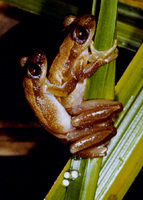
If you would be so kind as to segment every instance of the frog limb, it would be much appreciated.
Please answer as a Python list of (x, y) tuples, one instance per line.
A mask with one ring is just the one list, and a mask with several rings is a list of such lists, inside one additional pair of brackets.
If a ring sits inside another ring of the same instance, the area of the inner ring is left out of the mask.
[(74, 106), (71, 108), (67, 108), (67, 110), (70, 114), (71, 115), (77, 115), (81, 114), (86, 111), (93, 110), (93, 109), (96, 110), (104, 108), (108, 107), (106, 108), (110, 108), (115, 107), (119, 110), (119, 113), (121, 108), (122, 110), (122, 104), (119, 102), (111, 100), (105, 99), (98, 99), (94, 100), (82, 101), (82, 103), (77, 105), (78, 106)]
[(94, 42), (92, 41), (90, 45), (91, 54), (89, 58), (89, 61), (92, 62), (93, 62), (96, 58), (97, 60), (100, 55), (104, 55), (104, 58), (108, 57), (110, 55), (114, 52), (114, 49), (115, 51), (118, 43), (118, 40), (116, 39), (112, 47), (104, 51), (99, 51), (94, 48)]
[(77, 84), (78, 81), (76, 77), (74, 76), (70, 76), (68, 81), (66, 81), (63, 85), (59, 86), (52, 84), (48, 81), (48, 78), (47, 80), (46, 87), (47, 91), (54, 95), (54, 96), (65, 97), (69, 95), (75, 88)]
[(75, 155), (81, 157), (86, 158), (90, 158), (101, 157), (106, 156), (106, 155), (108, 148), (104, 145), (100, 145), (102, 146), (97, 146), (90, 148), (85, 149), (75, 153)]
[[(115, 40), (115, 42), (113, 46), (109, 49), (105, 51), (98, 51), (94, 49), (93, 51), (94, 46), (92, 49), (92, 53), (89, 57), (89, 62), (83, 69), (79, 71), (79, 73), (77, 77), (78, 80), (81, 81), (86, 78), (90, 77), (92, 75), (97, 71), (99, 67), (108, 63), (112, 61), (117, 58), (118, 54), (118, 50), (116, 49), (117, 45), (117, 40)], [(115, 50), (115, 52), (112, 56), (112, 54)]]
[(92, 147), (97, 148), (98, 145), (98, 147), (103, 143), (101, 142), (107, 141), (111, 138), (116, 134), (116, 129), (114, 128), (112, 129), (103, 130), (95, 133), (93, 133), (91, 134), (83, 137), (75, 142), (71, 144), (70, 148), (70, 152), (74, 154), (76, 154), (78, 152), (83, 151), (92, 148)]
[(81, 127), (79, 128), (87, 127), (94, 124), (94, 123), (98, 123), (98, 121), (102, 121), (109, 117), (112, 117), (113, 114), (117, 112), (117, 108), (115, 107), (111, 108), (104, 108), (97, 110), (90, 110), (78, 115), (79, 116), (73, 117), (71, 122), (74, 127), (79, 127), (77, 128)]
[(104, 142), (109, 140), (110, 139), (116, 134), (116, 130), (113, 126), (113, 122), (115, 121), (115, 117), (122, 109), (122, 104), (118, 102), (110, 100), (99, 99), (97, 100), (83, 101), (81, 104), (72, 108), (68, 108), (67, 110), (70, 114), (71, 115), (76, 115), (71, 119), (71, 123), (73, 127), (76, 127), (76, 129), (67, 134), (68, 141), (72, 142), (72, 145), (70, 147), (70, 152), (78, 156), (85, 157), (97, 157), (104, 156), (106, 155), (107, 147), (102, 145), (100, 147), (100, 143), (104, 143)]
[(83, 102), (84, 94), (86, 83), (86, 79), (81, 83), (77, 83), (76, 87), (73, 92), (72, 92), (67, 96), (63, 98), (61, 98), (61, 103), (65, 108), (69, 108), (74, 107), (81, 104)]
[(76, 128), (67, 133), (66, 137), (64, 138), (68, 141), (66, 142), (72, 142), (72, 143), (77, 141), (83, 137), (85, 136), (89, 136), (90, 135), (99, 132), (97, 133), (108, 130), (113, 130), (114, 133), (115, 129), (113, 126), (113, 124), (112, 120), (108, 120), (110, 119), (106, 120), (106, 122), (100, 122), (102, 123), (95, 124), (92, 126), (91, 126), (81, 129)]

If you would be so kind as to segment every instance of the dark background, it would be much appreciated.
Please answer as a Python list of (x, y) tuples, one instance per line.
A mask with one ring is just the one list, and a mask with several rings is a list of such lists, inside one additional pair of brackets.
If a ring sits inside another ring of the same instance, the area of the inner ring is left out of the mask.
[[(29, 121), (34, 121), (36, 120), (32, 113), (28, 104), (25, 99), (22, 86), (22, 75), (19, 60), (23, 55), (27, 55), (32, 51), (36, 49), (42, 49), (46, 52), (49, 63), (50, 64), (57, 51), (60, 42), (62, 25), (52, 21), (51, 19), (45, 19), (23, 12), (20, 16), (21, 23), (19, 24), (4, 35), (0, 37), (0, 93), (0, 120), (21, 122), (25, 123)], [(5, 200), (15, 199), (16, 200), (40, 200), (44, 198), (53, 184), (69, 158), (71, 157), (67, 146), (62, 145), (58, 139), (49, 134), (41, 128), (6, 128), (4, 129), (0, 129), (0, 134), (4, 133), (10, 137), (17, 141), (36, 141), (36, 147), (32, 149), (28, 155), (20, 156), (0, 157), (0, 199)], [(141, 189), (143, 186), (143, 174), (141, 171), (125, 196), (123, 200), (136, 199), (143, 199), (143, 193)], [(121, 76), (134, 54), (126, 50), (119, 48), (119, 57), (117, 60), (116, 83)]]

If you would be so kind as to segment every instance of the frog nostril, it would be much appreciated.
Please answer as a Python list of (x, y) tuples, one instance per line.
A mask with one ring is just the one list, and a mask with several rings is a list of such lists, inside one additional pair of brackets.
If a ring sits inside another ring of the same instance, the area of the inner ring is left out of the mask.
[(27, 73), (30, 78), (39, 78), (41, 74), (41, 67), (35, 63), (30, 63), (27, 69)]

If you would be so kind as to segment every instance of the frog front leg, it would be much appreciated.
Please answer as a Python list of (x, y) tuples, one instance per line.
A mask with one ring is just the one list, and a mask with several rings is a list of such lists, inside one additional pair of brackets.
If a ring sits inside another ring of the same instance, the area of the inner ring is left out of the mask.
[(90, 45), (91, 54), (89, 56), (88, 62), (89, 62), (85, 67), (83, 66), (79, 72), (76, 72), (79, 81), (81, 81), (86, 78), (90, 77), (92, 75), (97, 71), (100, 66), (107, 64), (114, 60), (118, 57), (118, 49), (116, 48), (117, 46), (118, 41), (116, 39), (112, 47), (104, 51), (98, 51), (94, 48), (94, 44), (92, 40), (92, 43)]

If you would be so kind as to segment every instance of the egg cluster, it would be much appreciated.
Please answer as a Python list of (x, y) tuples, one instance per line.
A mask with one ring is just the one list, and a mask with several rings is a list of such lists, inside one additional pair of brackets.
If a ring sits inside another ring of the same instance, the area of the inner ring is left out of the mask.
[(76, 170), (75, 170), (68, 172), (68, 171), (64, 173), (64, 177), (63, 175), (64, 178), (62, 182), (62, 184), (64, 187), (68, 187), (70, 183), (71, 180), (76, 180), (74, 179), (78, 178), (79, 174)]

